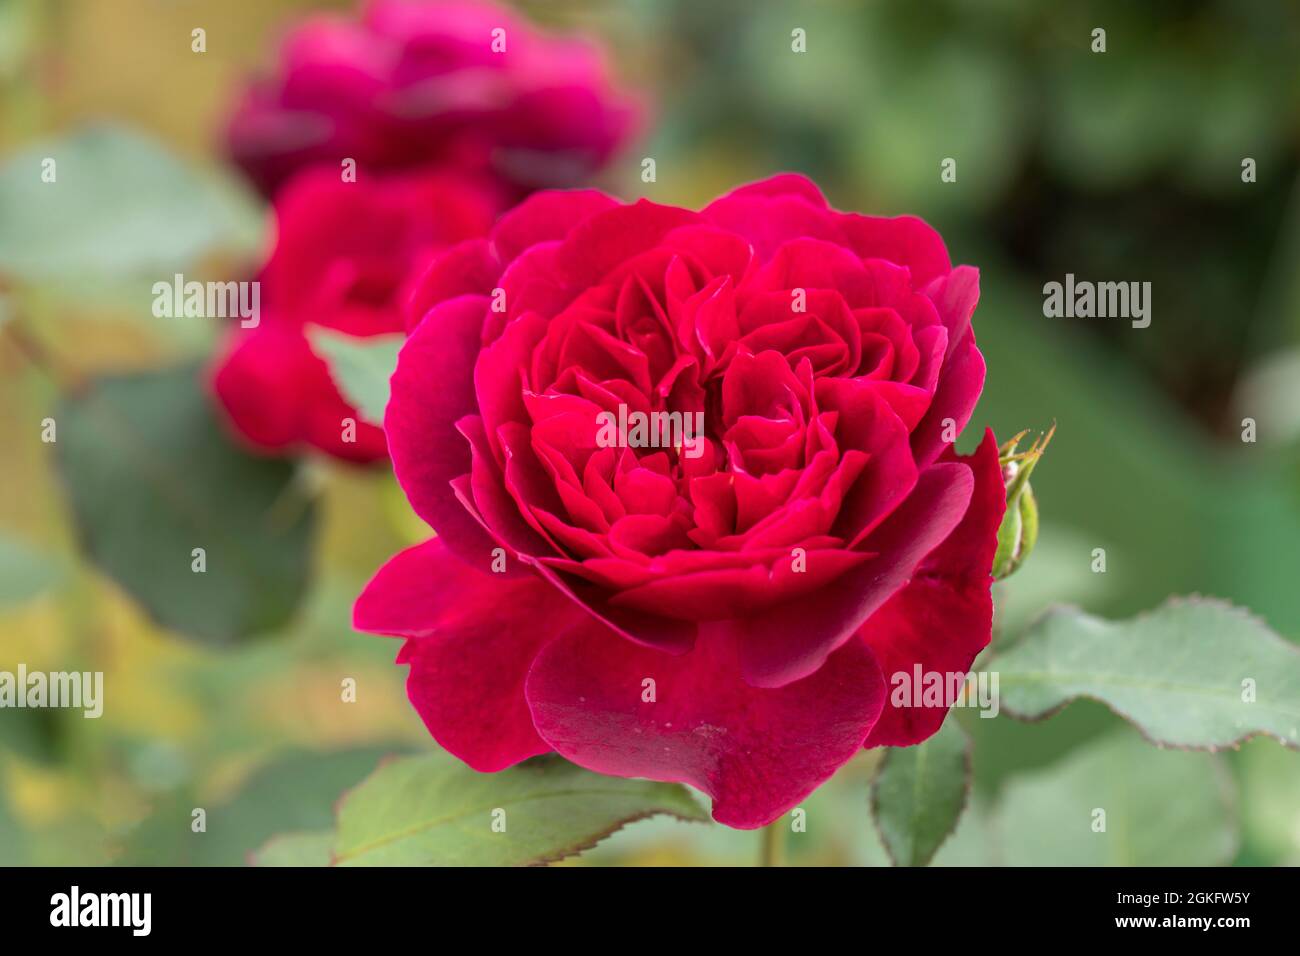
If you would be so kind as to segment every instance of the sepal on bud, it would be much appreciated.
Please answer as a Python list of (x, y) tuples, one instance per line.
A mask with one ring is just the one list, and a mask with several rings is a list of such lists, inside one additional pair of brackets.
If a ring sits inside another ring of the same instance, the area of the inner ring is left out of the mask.
[(992, 575), (998, 581), (1014, 573), (1029, 556), (1037, 540), (1039, 523), (1037, 505), (1029, 480), (1031, 473), (1053, 437), (1056, 428), (1054, 423), (1046, 434), (1036, 438), (1027, 451), (1017, 453), (1016, 448), (1029, 431), (1020, 432), (1000, 447), (999, 463), (1001, 467), (1007, 494), (1007, 508), (998, 532), (998, 543), (993, 562)]

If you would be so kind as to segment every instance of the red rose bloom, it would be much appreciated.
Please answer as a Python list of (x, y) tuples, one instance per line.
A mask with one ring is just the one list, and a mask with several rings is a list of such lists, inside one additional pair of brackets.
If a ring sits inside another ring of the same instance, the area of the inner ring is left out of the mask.
[[(435, 260), (412, 299), (422, 317), (399, 355), (385, 425), (397, 479), (438, 537), (394, 557), (372, 580), (354, 609), (358, 629), (403, 637), (410, 699), (439, 743), (478, 770), (495, 771), (549, 750), (598, 773), (687, 782), (713, 797), (715, 819), (738, 828), (764, 825), (797, 803), (863, 746), (916, 744), (939, 728), (946, 707), (895, 708), (887, 700), (890, 674), (966, 670), (991, 636), (990, 570), (1005, 497), (992, 434), (966, 459), (944, 441), (967, 422), (982, 388), (985, 367), (971, 328), (979, 277), (972, 267), (952, 268), (941, 237), (916, 217), (876, 218), (833, 211), (811, 182), (789, 174), (739, 189), (697, 212), (642, 201), (625, 205), (594, 191), (539, 193), (499, 220), (489, 238), (464, 242)], [(704, 440), (667, 447), (608, 447), (599, 430), (616, 412), (702, 414)]]
[(312, 164), (328, 163), (336, 170), (345, 157), (374, 172), (434, 165), (490, 174), (517, 197), (541, 187), (581, 184), (630, 134), (636, 111), (628, 99), (612, 92), (608, 73), (596, 48), (578, 40), (551, 38), (498, 7), (482, 2), (425, 3), (408, 0), (369, 0), (359, 22), (325, 15), (308, 18), (285, 39), (277, 74), (248, 89), (233, 115), (227, 133), (229, 154), (268, 196), (294, 172)]
[(366, 422), (341, 396), (325, 361), (313, 351), (306, 332), (312, 324), (360, 338), (404, 331), (402, 312), (412, 273), (418, 276), (438, 249), (487, 232), (498, 200), (459, 177), (433, 174), (344, 183), (337, 172), (320, 170), (297, 177), (278, 197), (275, 209), (277, 232), (274, 249), (261, 273), (261, 315), (255, 327), (234, 329), (217, 359), (213, 377), (214, 392), (240, 436), (260, 450), (286, 453), (306, 444), (348, 461), (368, 462), (386, 457), (385, 435), (377, 423)]

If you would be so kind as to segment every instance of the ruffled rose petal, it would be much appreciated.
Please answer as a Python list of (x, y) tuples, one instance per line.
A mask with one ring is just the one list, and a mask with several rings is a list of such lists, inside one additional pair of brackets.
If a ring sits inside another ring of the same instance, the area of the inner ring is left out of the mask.
[(835, 242), (844, 240), (833, 213), (821, 206), (816, 205), (800, 194), (790, 193), (771, 195), (737, 192), (712, 202), (701, 214), (712, 223), (743, 236), (750, 241), (762, 260), (770, 259), (783, 244), (801, 238), (811, 238)]
[(837, 214), (838, 224), (850, 247), (864, 259), (883, 259), (909, 268), (914, 288), (922, 288), (932, 280), (951, 271), (951, 262), (945, 245), (939, 234), (923, 220), (915, 216), (877, 217), (849, 213)]
[(535, 732), (523, 689), (525, 678), (539, 649), (556, 634), (586, 618), (535, 576), (509, 579), (476, 571), (454, 556), (438, 538), (398, 553), (377, 572), (354, 606), (354, 625), (358, 630), (408, 638), (397, 660), (410, 665), (407, 687), (410, 700), (439, 744), (479, 772), (494, 772), (551, 749)]
[(526, 249), (541, 242), (563, 239), (576, 224), (598, 213), (618, 205), (615, 199), (597, 190), (552, 190), (536, 193), (502, 216), (493, 229), (491, 240), (502, 262), (510, 263)]
[(951, 533), (966, 511), (974, 484), (970, 468), (961, 462), (936, 463), (920, 475), (910, 496), (863, 544), (878, 556), (853, 568), (815, 595), (765, 610), (761, 616), (739, 619), (728, 624), (742, 639), (742, 663), (745, 680), (758, 687), (779, 687), (815, 672), (833, 650), (845, 643), (889, 598), (907, 582), (922, 559)]
[(557, 271), (567, 285), (580, 289), (595, 285), (616, 267), (639, 254), (654, 248), (665, 235), (676, 228), (698, 222), (699, 215), (684, 209), (657, 204), (643, 199), (631, 205), (616, 207), (593, 215), (568, 232), (557, 251), (555, 265)]
[(968, 332), (963, 344), (946, 359), (931, 406), (912, 435), (911, 444), (918, 465), (923, 467), (938, 459), (945, 450), (960, 433), (969, 421), (981, 394), (986, 373), (985, 360), (975, 344), (973, 332)]
[(470, 445), (455, 427), (459, 419), (477, 411), (472, 375), (479, 350), (481, 327), (489, 300), (476, 296), (465, 296), (447, 301), (428, 314), (401, 349), (391, 383), (391, 395), (384, 422), (395, 475), (416, 513), (433, 527), (454, 553), (478, 567), (489, 567), (492, 541), (455, 495), (451, 481), (471, 471)]
[(805, 176), (795, 173), (781, 173), (765, 179), (739, 187), (722, 198), (739, 197), (764, 197), (797, 196), (814, 206), (823, 209), (828, 208), (827, 200), (818, 186)]
[[(965, 516), (949, 537), (924, 560), (911, 581), (875, 614), (858, 634), (874, 650), (890, 687), (910, 688), (915, 681), (915, 668), (919, 665), (922, 675), (938, 673), (946, 675), (967, 672), (978, 653), (989, 643), (992, 628), (991, 569), (999, 528), (1005, 509), (1005, 492), (998, 462), (998, 447), (990, 430), (974, 454), (960, 460), (970, 465), (976, 484)], [(903, 707), (887, 701), (880, 719), (867, 739), (866, 746), (905, 746), (921, 742), (939, 729), (949, 707), (911, 706), (912, 697), (900, 692), (907, 700)]]
[(488, 240), (479, 238), (467, 240), (446, 250), (432, 259), (425, 271), (413, 282), (403, 312), (405, 330), (409, 334), (428, 312), (444, 301), (464, 295), (489, 296), (501, 271), (500, 264), (491, 252)]
[(965, 337), (970, 330), (972, 318), (979, 299), (979, 273), (977, 269), (963, 265), (932, 281), (924, 291), (934, 304), (942, 322), (948, 331), (947, 342), (947, 353), (951, 354), (958, 346), (964, 344)]
[(562, 756), (597, 773), (688, 783), (712, 797), (714, 819), (736, 828), (755, 828), (773, 821), (826, 780), (858, 750), (883, 706), (884, 686), (878, 666), (863, 642), (850, 643), (832, 655), (815, 674), (777, 689), (757, 689), (742, 680), (735, 647), (721, 634), (700, 641), (690, 654), (674, 656), (634, 645), (596, 626), (576, 628), (546, 646), (535, 660), (524, 689), (539, 735)]

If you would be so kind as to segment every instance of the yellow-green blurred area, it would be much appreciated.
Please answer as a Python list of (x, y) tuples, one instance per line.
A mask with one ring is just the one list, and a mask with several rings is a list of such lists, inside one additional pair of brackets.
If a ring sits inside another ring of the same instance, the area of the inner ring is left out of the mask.
[[(625, 0), (539, 0), (519, 5), (538, 21), (602, 37), (621, 82), (655, 102), (644, 136), (607, 170), (600, 185), (620, 195), (696, 206), (734, 185), (787, 169), (812, 175), (838, 209), (923, 216), (945, 236), (953, 259), (981, 269), (976, 335), (989, 367), (985, 395), (962, 445), (988, 424), (1002, 437), (1057, 422), (1056, 438), (1033, 478), (1044, 529), (1027, 567), (997, 587), (999, 640), (1055, 602), (1123, 618), (1182, 593), (1210, 594), (1250, 608), (1287, 639), (1300, 642), (1300, 5), (1279, 0), (1170, 0), (1058, 3), (1041, 0)], [(300, 471), (323, 501), (313, 581), (306, 605), (284, 632), (216, 650), (155, 626), (134, 601), (81, 558), (42, 425), (61, 392), (96, 373), (158, 367), (207, 355), (217, 331), (202, 320), (153, 318), (148, 297), (103, 284), (19, 282), (0, 274), (0, 540), (21, 543), (21, 556), (0, 565), (0, 630), (0, 669), (104, 671), (107, 703), (99, 720), (65, 710), (0, 710), (0, 863), (239, 863), (275, 833), (327, 828), (334, 801), (388, 753), (434, 746), (406, 701), (396, 642), (351, 632), (350, 601), (385, 557), (424, 534), (389, 475), (311, 460)], [(269, 65), (277, 35), (305, 11), (353, 5), (302, 0), (0, 0), (0, 153), (6, 156), (90, 122), (113, 121), (157, 139), (189, 167), (219, 173), (221, 121), (242, 78)], [(1221, 756), (1154, 750), (1142, 778), (1116, 788), (1140, 827), (1175, 821), (1121, 862), (1300, 863), (1300, 754), (1259, 739)], [(1081, 774), (1126, 773), (1136, 732), (1101, 706), (1082, 702), (1037, 725), (960, 717), (975, 738), (973, 801), (938, 862), (1094, 862), (1085, 854), (1038, 860), (1009, 824), (1064, 803)], [(869, 817), (868, 785), (878, 754), (864, 754), (806, 802), (808, 831), (786, 837), (791, 863), (886, 863)], [(756, 835), (652, 819), (621, 832), (582, 859), (592, 863), (749, 863), (757, 856)], [(1042, 286), (1069, 273), (1086, 280), (1151, 282), (1152, 321), (1044, 318)], [(234, 277), (254, 264), (262, 220), (254, 206), (250, 239), (238, 254), (208, 257), (193, 271)], [(199, 842), (189, 828), (192, 807), (209, 808), (209, 830)], [(191, 52), (193, 28), (206, 29), (207, 53)], [(356, 679), (357, 701), (341, 701), (343, 679)], [(642, 182), (642, 158), (655, 158), (656, 181)], [(1106, 53), (1093, 53), (1093, 29), (1106, 29)], [(807, 53), (792, 51), (793, 30), (806, 30)], [(1192, 790), (1196, 812), (1170, 813)], [(943, 160), (955, 159), (955, 182), (940, 179)], [(1095, 548), (1106, 549), (1106, 572), (1094, 572)], [(1242, 441), (1245, 418), (1256, 423), (1256, 441)], [(1255, 182), (1243, 182), (1243, 160), (1254, 160)]]

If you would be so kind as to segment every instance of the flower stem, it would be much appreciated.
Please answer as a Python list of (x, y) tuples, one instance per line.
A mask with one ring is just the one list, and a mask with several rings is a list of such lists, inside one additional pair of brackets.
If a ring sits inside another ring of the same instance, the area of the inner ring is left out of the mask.
[(763, 829), (761, 835), (760, 866), (768, 867), (781, 865), (781, 849), (783, 830), (785, 823), (784, 819), (779, 819)]

